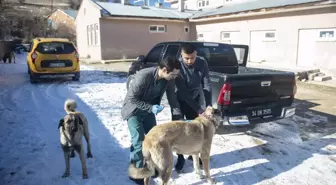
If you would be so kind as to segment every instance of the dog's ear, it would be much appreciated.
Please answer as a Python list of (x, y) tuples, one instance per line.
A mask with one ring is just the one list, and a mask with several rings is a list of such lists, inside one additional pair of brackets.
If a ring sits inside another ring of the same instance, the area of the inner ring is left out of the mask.
[(62, 126), (64, 126), (64, 119), (60, 119), (59, 122), (58, 129)]

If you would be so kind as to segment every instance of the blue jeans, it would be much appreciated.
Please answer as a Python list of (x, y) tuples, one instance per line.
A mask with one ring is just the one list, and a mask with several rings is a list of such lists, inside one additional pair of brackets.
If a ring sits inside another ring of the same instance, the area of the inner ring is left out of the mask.
[(137, 111), (134, 115), (127, 120), (128, 126), (130, 132), (131, 138), (130, 159), (132, 163), (134, 163), (136, 168), (142, 168), (144, 165), (143, 157), (142, 152), (142, 145), (144, 140), (145, 134), (147, 134), (156, 124), (156, 119), (154, 114), (143, 111)]

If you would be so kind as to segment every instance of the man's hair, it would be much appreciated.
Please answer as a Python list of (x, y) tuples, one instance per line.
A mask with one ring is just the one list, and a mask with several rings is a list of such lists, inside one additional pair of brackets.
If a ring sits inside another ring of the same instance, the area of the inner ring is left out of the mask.
[(186, 53), (187, 54), (192, 54), (195, 50), (196, 52), (196, 48), (194, 44), (190, 43), (183, 43), (182, 46), (182, 52)]
[(168, 73), (172, 72), (175, 69), (180, 69), (180, 64), (179, 60), (176, 57), (168, 56), (166, 57), (160, 62), (158, 66), (160, 67), (158, 68), (162, 68), (161, 69), (165, 67), (166, 68)]

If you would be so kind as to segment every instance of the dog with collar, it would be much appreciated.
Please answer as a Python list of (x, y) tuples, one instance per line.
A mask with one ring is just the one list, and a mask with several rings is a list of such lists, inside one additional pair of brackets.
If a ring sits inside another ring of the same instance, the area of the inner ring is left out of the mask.
[(217, 183), (211, 178), (209, 166), (212, 140), (220, 121), (221, 115), (218, 110), (208, 106), (203, 114), (190, 122), (180, 121), (173, 121), (163, 124), (157, 125), (151, 129), (149, 133), (144, 138), (142, 151), (146, 164), (144, 168), (136, 168), (133, 163), (129, 165), (128, 172), (129, 176), (136, 179), (144, 179), (144, 184), (149, 185), (150, 181), (150, 177), (154, 175), (155, 169), (157, 170), (162, 181), (162, 185), (167, 185), (172, 173), (173, 165), (173, 152), (182, 153), (188, 155), (192, 155), (195, 173), (202, 179), (204, 178), (199, 165), (199, 154), (203, 163), (203, 167), (207, 181), (211, 184)]
[(63, 151), (66, 166), (65, 171), (62, 178), (70, 177), (70, 158), (76, 157), (74, 151), (78, 153), (81, 163), (82, 167), (82, 175), (83, 179), (87, 179), (88, 177), (86, 162), (82, 140), (83, 135), (85, 137), (87, 144), (87, 158), (92, 158), (91, 148), (89, 134), (88, 126), (88, 122), (84, 114), (75, 110), (77, 107), (77, 103), (71, 99), (66, 100), (64, 105), (64, 109), (67, 114), (64, 118), (59, 121), (58, 127), (60, 131), (60, 137), (61, 147)]

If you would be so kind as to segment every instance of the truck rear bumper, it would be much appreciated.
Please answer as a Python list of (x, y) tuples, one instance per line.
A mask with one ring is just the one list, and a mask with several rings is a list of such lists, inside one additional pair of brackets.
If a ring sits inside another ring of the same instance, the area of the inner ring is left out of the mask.
[(281, 119), (287, 118), (294, 115), (295, 113), (296, 108), (294, 107), (283, 107), (282, 110), (281, 115), (276, 117), (268, 117), (262, 118), (255, 120), (250, 120), (248, 116), (249, 115), (244, 114), (237, 116), (224, 116), (222, 122), (223, 125), (226, 126), (241, 126), (255, 124), (267, 122), (269, 122)]

